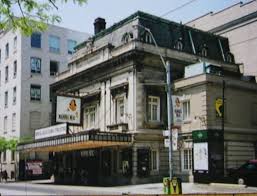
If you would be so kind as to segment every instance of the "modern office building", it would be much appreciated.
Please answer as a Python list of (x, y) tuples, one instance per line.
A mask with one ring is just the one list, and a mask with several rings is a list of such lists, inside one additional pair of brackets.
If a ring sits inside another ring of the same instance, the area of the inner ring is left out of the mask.
[(229, 39), (230, 48), (231, 52), (235, 55), (235, 59), (237, 63), (242, 63), (241, 71), (244, 75), (257, 76), (257, 56), (255, 55), (257, 46), (257, 0), (250, 0), (245, 2), (246, 3), (241, 2), (219, 11), (215, 13), (211, 12), (197, 18), (185, 24), (186, 25), (223, 36)]
[(248, 159), (256, 157), (257, 127), (257, 105), (256, 98), (257, 84), (242, 80), (239, 65), (234, 62), (234, 57), (229, 48), (229, 43), (227, 38), (206, 32), (141, 12), (137, 12), (105, 30), (105, 19), (98, 18), (95, 22), (95, 35), (86, 41), (77, 46), (76, 50), (69, 62), (69, 69), (58, 75), (55, 82), (51, 85), (52, 111), (52, 126), (45, 129), (37, 131), (37, 136), (33, 142), (21, 144), (18, 148), (21, 152), (21, 160), (25, 161), (35, 152), (50, 154), (49, 159), (53, 164), (53, 172), (56, 183), (104, 184), (102, 185), (154, 182), (160, 182), (164, 176), (169, 176), (168, 148), (164, 144), (163, 130), (167, 129), (166, 65), (162, 61), (160, 56), (171, 65), (172, 93), (176, 102), (176, 107), (181, 108), (172, 116), (182, 123), (173, 129), (178, 131), (178, 136), (173, 138), (176, 143), (172, 156), (173, 170), (174, 175), (181, 177), (185, 181), (204, 179), (208, 180), (223, 176), (227, 168), (236, 166)]
[[(29, 37), (24, 36), (18, 31), (2, 31), (0, 34), (0, 136), (7, 138), (34, 138), (34, 130), (41, 127), (45, 127), (50, 125), (51, 113), (51, 102), (49, 94), (49, 84), (53, 82), (56, 75), (68, 69), (67, 63), (70, 58), (76, 44), (88, 38), (88, 34), (67, 29), (49, 24), (48, 31), (34, 33)], [(14, 177), (17, 167), (16, 163), (17, 157), (14, 152), (7, 151), (2, 153), (1, 162), (2, 170), (8, 170), (8, 176)]]

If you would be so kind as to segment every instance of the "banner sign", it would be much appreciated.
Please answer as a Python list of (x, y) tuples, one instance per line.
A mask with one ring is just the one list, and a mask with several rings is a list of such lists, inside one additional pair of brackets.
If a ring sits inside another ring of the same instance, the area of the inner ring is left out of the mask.
[(65, 123), (63, 124), (61, 124), (48, 127), (35, 130), (35, 140), (46, 138), (62, 135), (65, 135), (67, 132), (67, 124)]
[(81, 99), (79, 98), (68, 97), (62, 96), (57, 96), (57, 100), (56, 117), (56, 122), (64, 123), (77, 124), (77, 125), (81, 124)]
[(31, 172), (28, 174), (33, 175), (40, 175), (44, 174), (42, 172), (42, 161), (38, 161), (34, 160), (36, 161), (30, 161), (26, 162), (26, 169), (27, 173), (29, 171)]
[(176, 126), (180, 126), (182, 124), (183, 118), (183, 113), (181, 112), (183, 112), (182, 108), (181, 97), (179, 96), (172, 96), (172, 100), (173, 112), (173, 124)]
[(178, 149), (178, 128), (172, 128), (172, 147), (173, 151), (177, 151)]
[(194, 143), (193, 146), (194, 162), (194, 170), (204, 170), (208, 171), (209, 166), (208, 163), (208, 143), (206, 142), (202, 143)]

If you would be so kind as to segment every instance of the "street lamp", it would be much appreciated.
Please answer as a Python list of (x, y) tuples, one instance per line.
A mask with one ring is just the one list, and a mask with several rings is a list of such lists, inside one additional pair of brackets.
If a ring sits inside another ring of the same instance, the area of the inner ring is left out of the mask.
[(168, 121), (169, 139), (169, 175), (170, 181), (172, 178), (172, 150), (173, 152), (172, 145), (172, 135), (171, 130), (173, 122), (172, 115), (172, 100), (171, 93), (172, 95), (171, 88), (171, 66), (169, 61), (166, 61), (166, 64), (163, 57), (161, 54), (160, 49), (150, 29), (142, 25), (138, 24), (132, 27), (139, 27), (143, 29), (147, 32), (148, 32), (152, 39), (160, 57), (162, 63), (166, 71), (166, 82), (167, 90), (166, 88), (167, 98), (167, 105)]

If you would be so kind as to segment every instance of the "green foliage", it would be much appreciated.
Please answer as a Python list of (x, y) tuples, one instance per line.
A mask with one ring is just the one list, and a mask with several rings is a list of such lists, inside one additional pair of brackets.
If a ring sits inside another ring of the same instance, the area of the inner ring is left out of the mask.
[[(42, 31), (46, 30), (48, 24), (58, 23), (61, 21), (61, 17), (55, 14), (51, 14), (53, 10), (58, 10), (57, 3), (64, 3), (71, 2), (71, 0), (46, 0), (42, 1), (36, 0), (0, 0), (0, 29), (7, 30), (11, 29), (16, 30), (20, 30), (23, 34), (27, 35), (31, 35), (32, 31)], [(87, 0), (72, 0), (73, 3), (81, 6), (87, 2)], [(16, 17), (18, 13), (18, 17)]]
[(2, 152), (6, 150), (16, 150), (17, 144), (18, 144), (18, 140), (13, 138), (14, 139), (11, 139), (7, 140), (6, 138), (2, 137), (0, 137), (0, 152)]

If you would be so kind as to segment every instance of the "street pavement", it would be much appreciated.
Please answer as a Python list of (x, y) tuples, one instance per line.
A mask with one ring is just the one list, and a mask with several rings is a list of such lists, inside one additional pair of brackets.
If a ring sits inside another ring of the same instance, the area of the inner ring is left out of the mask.
[[(162, 183), (149, 184), (135, 185), (119, 186), (111, 187), (103, 187), (81, 186), (60, 185), (48, 184), (47, 185), (46, 181), (38, 181), (36, 182), (18, 182), (0, 183), (0, 191), (1, 195), (102, 195), (106, 194), (110, 195), (133, 194), (163, 194), (163, 188)], [(183, 193), (257, 193), (257, 187), (246, 187), (237, 185), (223, 184), (206, 184), (186, 183), (182, 184)]]

